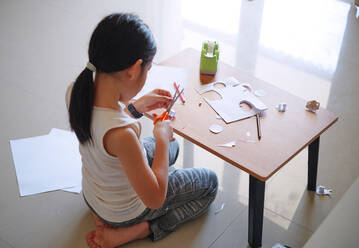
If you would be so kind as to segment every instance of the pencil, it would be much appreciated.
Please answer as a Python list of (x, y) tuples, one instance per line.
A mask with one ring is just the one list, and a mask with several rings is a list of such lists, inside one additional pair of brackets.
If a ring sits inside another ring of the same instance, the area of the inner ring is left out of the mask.
[(258, 140), (262, 139), (261, 138), (261, 133), (260, 122), (259, 115), (257, 112), (256, 116), (257, 130)]
[(184, 105), (185, 101), (185, 100), (183, 96), (179, 91), (179, 87), (176, 82), (174, 82), (174, 86), (176, 90), (180, 95), (179, 95), (181, 100)]

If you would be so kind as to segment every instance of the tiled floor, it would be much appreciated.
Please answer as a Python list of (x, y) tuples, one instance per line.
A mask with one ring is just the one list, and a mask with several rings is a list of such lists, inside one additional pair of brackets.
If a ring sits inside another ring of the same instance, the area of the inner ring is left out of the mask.
[[(264, 80), (305, 99), (318, 99), (321, 104), (339, 115), (340, 120), (321, 137), (318, 179), (318, 183), (335, 189), (332, 197), (319, 197), (306, 190), (307, 150), (303, 151), (268, 181), (266, 191), (263, 237), (263, 247), (271, 247), (277, 242), (300, 248), (316, 229), (340, 199), (359, 174), (359, 134), (357, 124), (359, 120), (359, 20), (355, 18), (356, 10), (351, 1), (327, 0), (314, 1), (274, 0), (269, 1), (257, 0), (252, 1), (224, 0), (171, 1), (161, 0), (146, 1), (134, 0), (130, 1), (38, 0), (20, 1), (0, 0), (0, 114), (1, 118), (0, 147), (0, 248), (87, 247), (83, 236), (94, 228), (89, 212), (80, 195), (58, 191), (20, 198), (9, 144), (9, 140), (46, 134), (54, 127), (68, 129), (64, 98), (66, 87), (84, 67), (87, 61), (86, 53), (89, 37), (96, 23), (106, 14), (123, 11), (136, 12), (149, 24), (156, 38), (159, 50), (155, 60), (159, 62), (189, 46), (200, 49), (202, 40), (215, 38), (220, 44), (222, 61), (242, 69)], [(206, 166), (216, 171), (220, 181), (220, 192), (209, 213), (197, 220), (184, 225), (167, 238), (155, 243), (145, 240), (129, 244), (124, 247), (247, 247), (248, 181), (248, 175), (218, 158), (178, 137), (181, 144), (181, 154), (175, 167)], [(151, 135), (151, 122), (143, 120), (143, 135)], [(227, 204), (222, 212), (213, 214), (223, 203)]]

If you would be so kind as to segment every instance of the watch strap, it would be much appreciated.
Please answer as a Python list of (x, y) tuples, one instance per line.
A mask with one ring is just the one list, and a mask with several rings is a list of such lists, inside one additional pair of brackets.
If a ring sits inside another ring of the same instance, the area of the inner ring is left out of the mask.
[(136, 118), (137, 118), (137, 119), (142, 117), (143, 115), (143, 113), (139, 113), (136, 109), (132, 103), (130, 103), (127, 107), (130, 113)]

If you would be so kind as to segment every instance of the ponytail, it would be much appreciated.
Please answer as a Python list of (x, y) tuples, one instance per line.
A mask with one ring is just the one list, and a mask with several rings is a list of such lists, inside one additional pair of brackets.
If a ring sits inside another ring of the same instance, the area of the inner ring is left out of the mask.
[(69, 119), (70, 125), (72, 129), (75, 133), (80, 143), (83, 144), (87, 142), (88, 140), (92, 140), (91, 129), (92, 111), (94, 103), (94, 99), (95, 89), (93, 79), (93, 72), (86, 67), (80, 74), (77, 78), (74, 84), (71, 95), (69, 109)]
[(69, 119), (71, 128), (75, 132), (78, 139), (81, 144), (92, 141), (91, 130), (92, 111), (94, 104), (95, 89), (93, 79), (93, 72), (100, 73), (110, 73), (123, 70), (131, 66), (139, 59), (143, 60), (143, 66), (151, 62), (156, 52), (156, 45), (152, 34), (148, 26), (136, 15), (127, 13), (119, 13), (106, 16), (97, 26), (92, 34), (89, 45), (88, 54), (89, 62), (86, 67), (77, 78), (72, 90), (69, 107)]

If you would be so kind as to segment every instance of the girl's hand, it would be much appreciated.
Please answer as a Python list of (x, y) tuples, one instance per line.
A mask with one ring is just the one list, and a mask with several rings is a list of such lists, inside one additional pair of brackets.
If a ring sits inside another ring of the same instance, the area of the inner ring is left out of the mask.
[(170, 92), (160, 89), (156, 89), (143, 96), (133, 103), (134, 106), (136, 110), (140, 113), (148, 112), (149, 111), (160, 108), (167, 108), (172, 99)]
[(153, 133), (156, 140), (157, 141), (161, 141), (168, 142), (172, 140), (173, 140), (173, 130), (171, 126), (170, 125), (170, 121), (168, 120), (164, 120), (166, 121), (160, 121), (156, 122), (155, 127), (154, 125)]

